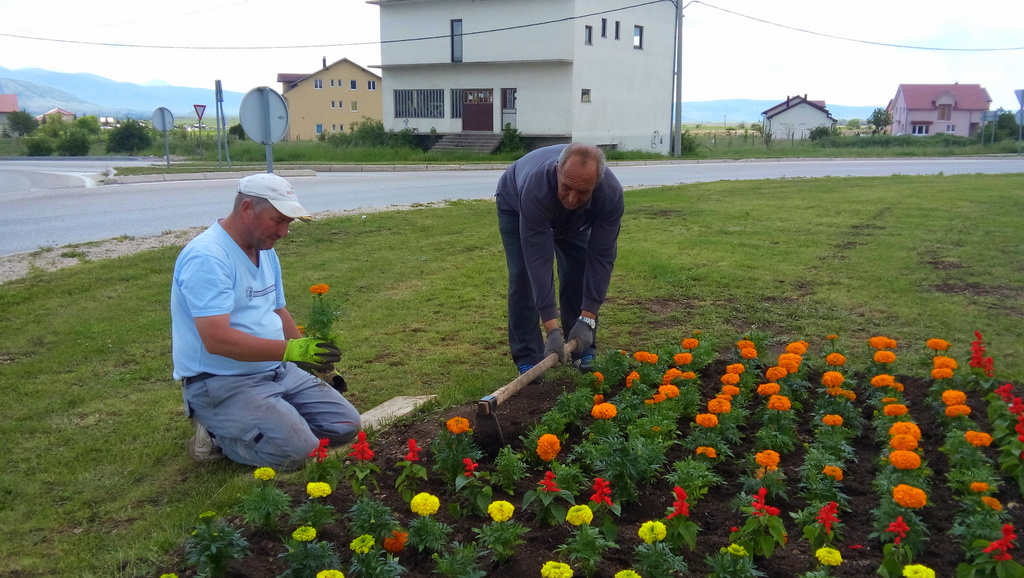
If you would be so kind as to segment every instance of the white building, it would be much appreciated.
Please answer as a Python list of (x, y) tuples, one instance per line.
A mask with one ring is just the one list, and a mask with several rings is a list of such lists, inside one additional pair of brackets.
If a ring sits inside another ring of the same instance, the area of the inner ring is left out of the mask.
[(421, 134), (433, 129), (442, 134), (476, 131), (500, 133), (506, 123), (528, 137), (549, 137), (556, 142), (573, 140), (625, 149), (669, 152), (675, 45), (675, 8), (671, 1), (637, 6), (630, 0), (368, 0), (379, 6), (382, 50), (383, 121), (386, 129), (416, 128)]
[(811, 101), (807, 99), (807, 95), (789, 97), (784, 101), (763, 112), (765, 132), (770, 132), (775, 140), (799, 140), (808, 138), (812, 129), (819, 127), (834, 127), (837, 122), (826, 108), (824, 101)]

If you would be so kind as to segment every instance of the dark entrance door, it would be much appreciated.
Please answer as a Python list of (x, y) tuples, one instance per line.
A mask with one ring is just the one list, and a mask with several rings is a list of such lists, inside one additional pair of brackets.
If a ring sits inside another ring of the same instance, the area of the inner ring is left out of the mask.
[(493, 89), (464, 89), (463, 94), (463, 120), (462, 127), (464, 131), (482, 131), (493, 132)]

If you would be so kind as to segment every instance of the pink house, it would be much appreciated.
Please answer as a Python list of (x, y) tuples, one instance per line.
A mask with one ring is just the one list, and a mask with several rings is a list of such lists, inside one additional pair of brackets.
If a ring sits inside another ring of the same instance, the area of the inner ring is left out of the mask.
[(889, 130), (890, 134), (913, 134), (918, 135), (941, 134), (953, 134), (958, 136), (971, 137), (976, 135), (983, 119), (983, 113), (989, 110), (992, 99), (984, 88), (977, 84), (957, 84), (900, 84), (896, 94), (887, 107), (887, 111), (892, 114), (893, 122)]
[(7, 118), (9, 113), (18, 111), (18, 99), (16, 94), (0, 94), (0, 133), (9, 124)]

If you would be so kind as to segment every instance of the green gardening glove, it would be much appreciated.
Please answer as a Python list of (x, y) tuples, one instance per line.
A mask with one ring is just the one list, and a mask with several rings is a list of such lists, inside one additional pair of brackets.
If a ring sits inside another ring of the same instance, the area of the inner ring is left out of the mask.
[(341, 359), (341, 350), (331, 342), (313, 338), (288, 339), (285, 353), (282, 362), (293, 362), (305, 371), (312, 372), (328, 372), (333, 370), (333, 365)]

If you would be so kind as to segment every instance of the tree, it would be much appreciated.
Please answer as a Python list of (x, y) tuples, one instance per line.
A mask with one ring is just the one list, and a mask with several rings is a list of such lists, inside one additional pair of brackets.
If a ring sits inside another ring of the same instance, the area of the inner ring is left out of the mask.
[(7, 116), (9, 129), (17, 135), (24, 136), (33, 132), (39, 125), (38, 121), (25, 110), (9, 112)]
[(883, 108), (876, 108), (867, 119), (867, 123), (873, 127), (872, 134), (876, 134), (882, 132), (886, 127), (890, 126), (893, 122), (892, 114)]
[(856, 118), (849, 120), (846, 125), (847, 128), (852, 129), (859, 129), (861, 126), (861, 120)]
[(88, 155), (91, 145), (89, 134), (83, 130), (78, 128), (73, 128), (66, 136), (58, 140), (56, 147), (57, 152), (61, 155), (66, 156), (84, 156)]
[(132, 119), (128, 119), (119, 126), (109, 131), (106, 147), (108, 152), (121, 152), (132, 154), (150, 147), (153, 141), (152, 136), (147, 128), (137, 121)]
[(101, 131), (98, 117), (94, 115), (86, 115), (75, 119), (72, 124), (72, 130), (79, 129), (90, 135), (98, 136)]
[(229, 135), (232, 135), (238, 138), (238, 140), (246, 140), (246, 136), (243, 128), (241, 124), (237, 123), (229, 127), (227, 131)]

